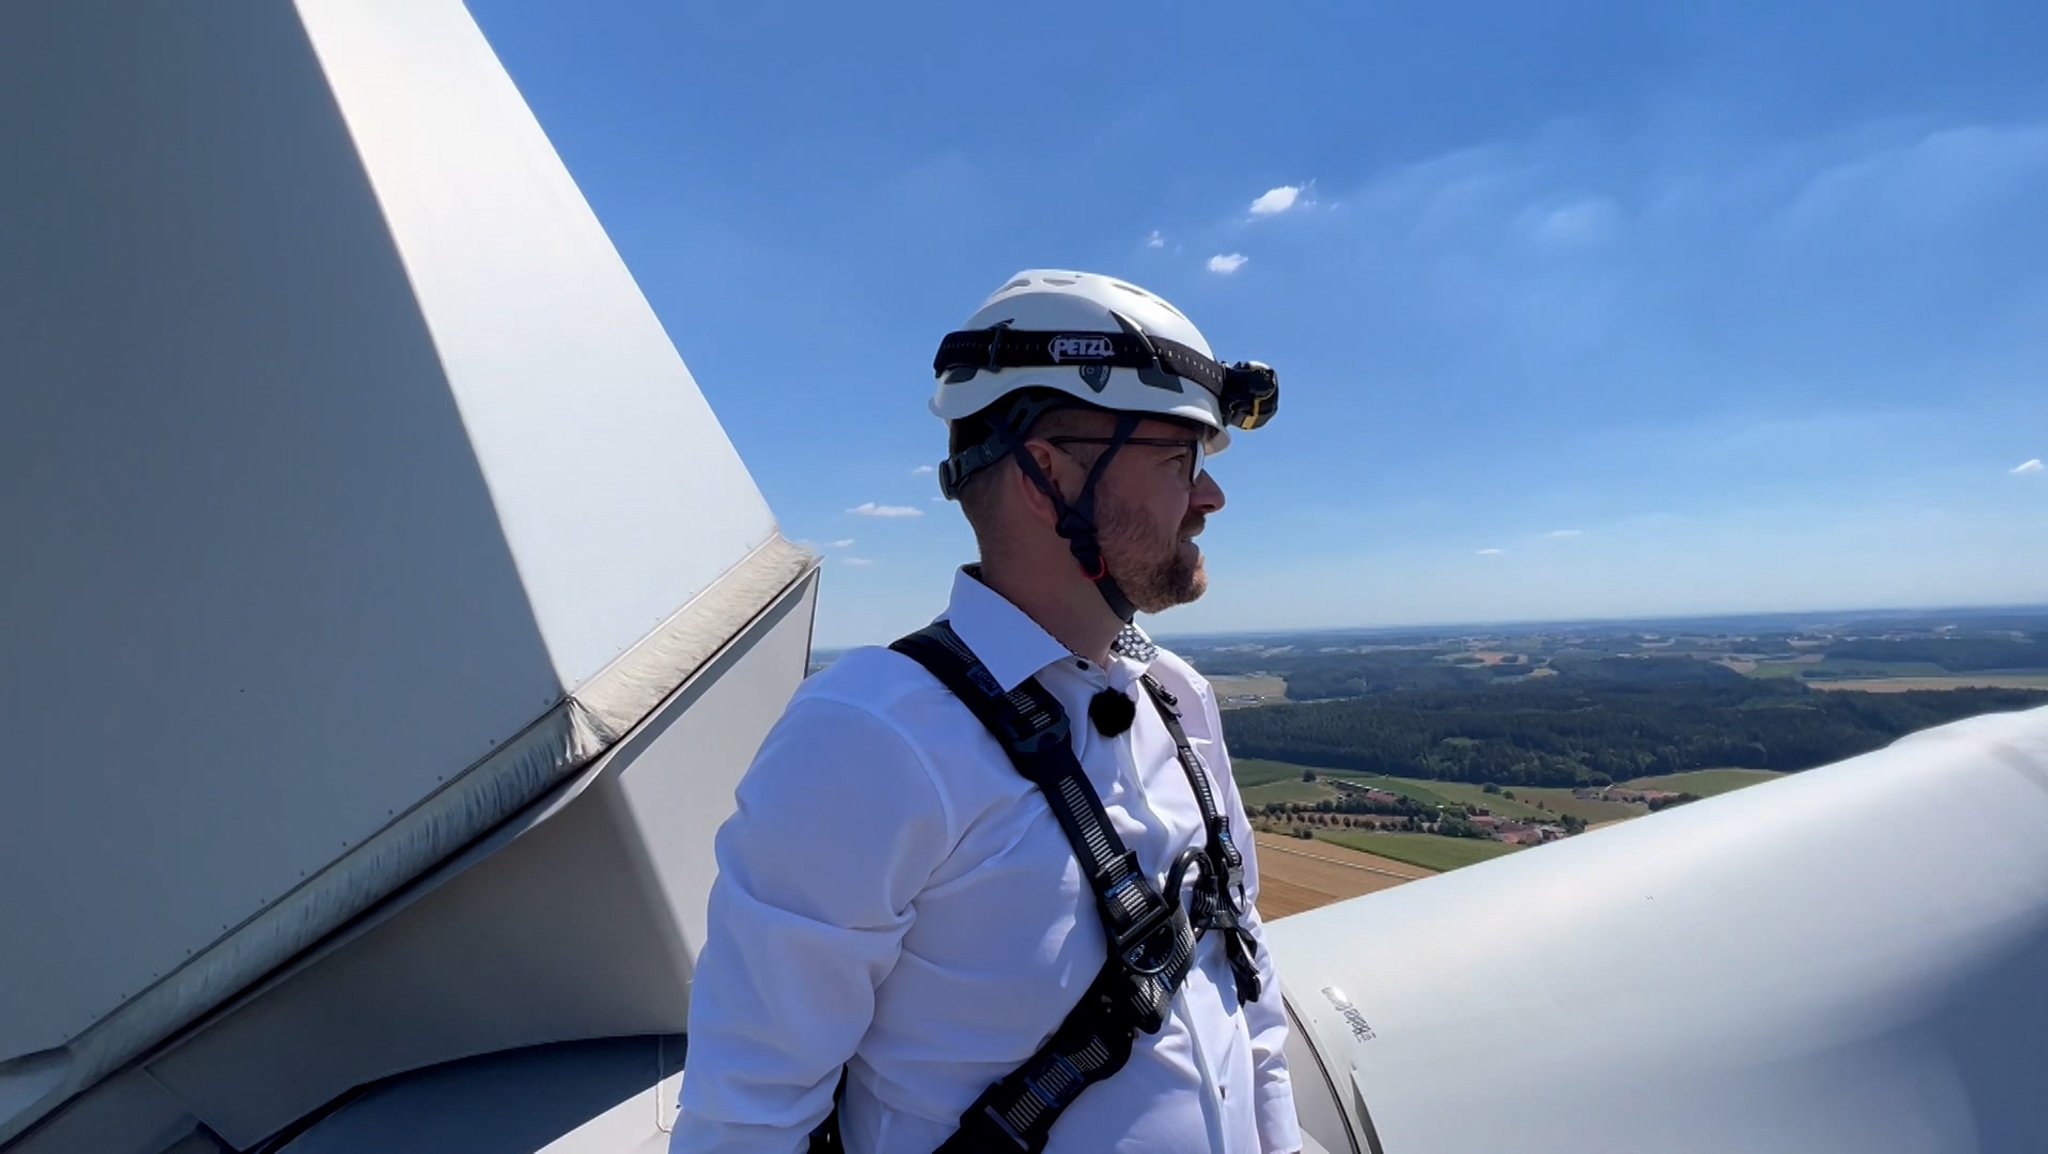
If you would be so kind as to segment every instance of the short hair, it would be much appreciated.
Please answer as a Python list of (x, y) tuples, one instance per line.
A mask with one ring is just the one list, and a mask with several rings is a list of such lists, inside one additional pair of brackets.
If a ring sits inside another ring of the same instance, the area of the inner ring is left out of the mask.
[[(996, 420), (1014, 411), (1013, 406), (1032, 403), (1056, 396), (1064, 398), (1060, 404), (1044, 411), (1025, 428), (1012, 431), (1020, 438), (1079, 433), (1086, 428), (1089, 413), (1110, 413), (1106, 409), (1059, 394), (1056, 390), (1037, 388), (1009, 394), (988, 407), (949, 423), (948, 454), (951, 458), (982, 443), (994, 434)], [(1002, 472), (1002, 462), (1010, 459), (1007, 455), (967, 480), (959, 489), (958, 498), (964, 515), (980, 541), (992, 522), (995, 490), (990, 478)]]

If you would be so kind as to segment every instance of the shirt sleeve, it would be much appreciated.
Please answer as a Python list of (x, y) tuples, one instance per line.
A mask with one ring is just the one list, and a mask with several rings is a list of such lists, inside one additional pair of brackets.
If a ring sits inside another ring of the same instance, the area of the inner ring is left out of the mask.
[(1284, 1048), (1289, 1029), (1271, 956), (1256, 906), (1260, 886), (1255, 839), (1232, 773), (1220, 717), (1211, 692), (1204, 685), (1201, 696), (1216, 738), (1212, 750), (1219, 771), (1215, 776), (1243, 863), (1246, 907), (1242, 921), (1258, 945), (1255, 963), (1261, 978), (1261, 998), (1243, 1006), (1253, 1054), (1255, 1114), (1262, 1154), (1293, 1154), (1303, 1146)]
[(894, 727), (861, 707), (824, 698), (800, 697), (771, 730), (736, 790), (737, 807), (715, 836), (716, 876), (709, 895), (707, 930), (691, 989), (686, 1066), (669, 1154), (794, 1154), (806, 1148), (809, 1133), (829, 1114), (840, 1071), (872, 1022), (876, 989), (895, 965), (912, 915), (911, 903), (951, 845), (945, 808), (922, 756)]

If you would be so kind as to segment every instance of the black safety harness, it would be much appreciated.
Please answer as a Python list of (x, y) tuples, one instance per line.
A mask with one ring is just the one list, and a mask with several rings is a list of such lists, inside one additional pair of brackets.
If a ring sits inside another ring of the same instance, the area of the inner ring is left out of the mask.
[[(1244, 900), (1242, 860), (1209, 780), (1181, 725), (1177, 698), (1147, 674), (1141, 682), (1170, 733), (1202, 814), (1207, 844), (1184, 850), (1173, 863), (1162, 891), (1156, 888), (1116, 833), (1074, 753), (1069, 719), (1058, 701), (1032, 677), (1007, 694), (948, 625), (941, 621), (898, 640), (890, 648), (917, 660), (952, 691), (1000, 743), (1020, 774), (1039, 788), (1073, 847), (1093, 892), (1109, 947), (1105, 964), (1058, 1027), (1022, 1066), (993, 1084), (962, 1113), (958, 1129), (937, 1154), (995, 1151), (1043, 1151), (1054, 1122), (1084, 1089), (1116, 1073), (1127, 1062), (1138, 1033), (1157, 1033), (1166, 1019), (1169, 1003), (1193, 965), (1198, 938), (1212, 930), (1223, 934), (1238, 999), (1255, 1002), (1262, 993), (1254, 940), (1240, 918)], [(1190, 908), (1182, 908), (1179, 895), (1190, 866), (1199, 869)]]

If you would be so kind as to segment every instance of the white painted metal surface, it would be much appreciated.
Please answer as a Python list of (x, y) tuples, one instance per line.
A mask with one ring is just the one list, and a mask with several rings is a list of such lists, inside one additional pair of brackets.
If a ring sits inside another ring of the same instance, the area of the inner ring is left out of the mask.
[(815, 562), (788, 544), (631, 278), (468, 16), (454, 0), (125, 6), (104, 0), (21, 0), (0, 13), (0, 383), (0, 527), (12, 547), (0, 581), (0, 705), (9, 793), (0, 811), (0, 990), (0, 1142), (416, 877), (598, 756)]
[(1907, 737), (1882, 751), (1273, 923), (1273, 950), (1285, 986), (1365, 1150), (1365, 1114), (1386, 1153), (1558, 1149), (1583, 1154), (1743, 1151), (1747, 1154), (2029, 1154), (2048, 1149), (2048, 1119), (2037, 1098), (2048, 1064), (2048, 708), (1975, 718)]
[(415, 296), (559, 683), (579, 686), (774, 534), (773, 516), (656, 317), (470, 15), (453, 0), (298, 0), (299, 12)]

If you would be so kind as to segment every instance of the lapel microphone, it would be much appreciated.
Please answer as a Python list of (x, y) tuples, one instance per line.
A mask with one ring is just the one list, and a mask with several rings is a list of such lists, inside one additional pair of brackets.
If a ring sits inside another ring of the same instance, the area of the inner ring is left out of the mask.
[(1089, 716), (1098, 732), (1107, 737), (1115, 737), (1130, 728), (1135, 716), (1135, 705), (1127, 695), (1112, 688), (1104, 688), (1091, 699), (1089, 706)]

